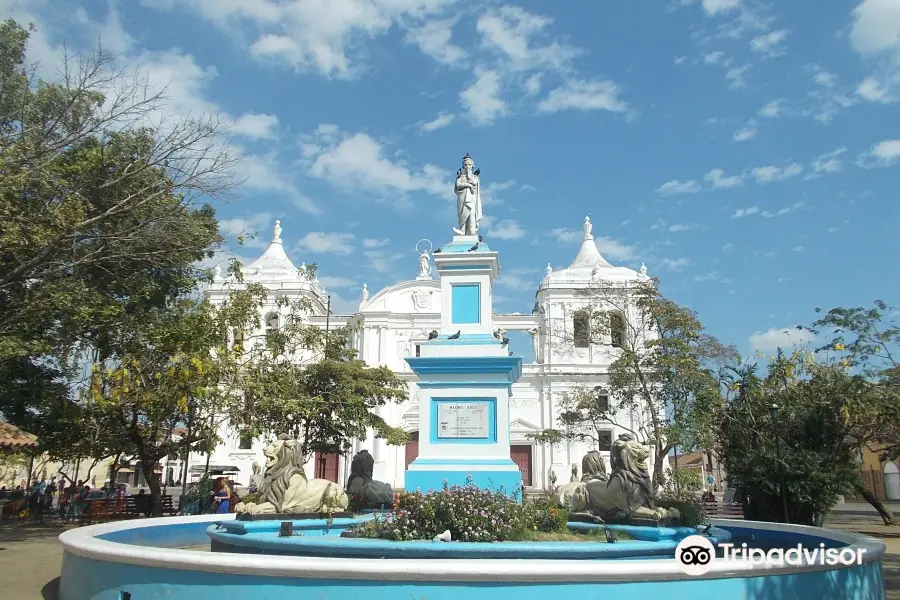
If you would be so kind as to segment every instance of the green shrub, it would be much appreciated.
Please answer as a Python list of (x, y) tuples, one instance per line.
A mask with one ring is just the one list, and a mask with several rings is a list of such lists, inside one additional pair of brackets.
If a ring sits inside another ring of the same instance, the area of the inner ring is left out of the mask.
[(445, 486), (441, 491), (402, 493), (398, 495), (392, 512), (377, 518), (355, 531), (357, 535), (363, 537), (374, 537), (398, 541), (432, 539), (446, 530), (450, 531), (453, 540), (469, 542), (492, 542), (519, 538), (518, 533), (526, 530), (545, 532), (562, 531), (566, 529), (567, 512), (552, 505), (548, 497), (517, 503), (518, 489), (512, 497), (501, 490), (490, 490), (477, 487), (470, 476), (463, 486)]
[(678, 497), (664, 493), (657, 498), (656, 505), (661, 508), (673, 508), (678, 510), (681, 515), (681, 525), (687, 527), (695, 527), (708, 522), (708, 519), (703, 502), (696, 496), (683, 495)]

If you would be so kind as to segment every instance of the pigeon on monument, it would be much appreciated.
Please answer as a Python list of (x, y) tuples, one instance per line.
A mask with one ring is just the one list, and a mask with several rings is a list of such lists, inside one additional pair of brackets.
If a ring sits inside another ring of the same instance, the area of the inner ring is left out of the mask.
[(459, 339), (461, 336), (461, 330), (456, 333), (449, 336), (448, 335), (448, 339), (452, 340)]
[(432, 330), (428, 335), (428, 340), (436, 339), (438, 336), (439, 335), (437, 330)]
[(505, 337), (503, 337), (501, 343), (501, 347), (504, 347), (508, 345), (510, 341), (509, 338)]
[(503, 339), (502, 332), (500, 329), (498, 329), (493, 332), (493, 335), (496, 339), (501, 340)]

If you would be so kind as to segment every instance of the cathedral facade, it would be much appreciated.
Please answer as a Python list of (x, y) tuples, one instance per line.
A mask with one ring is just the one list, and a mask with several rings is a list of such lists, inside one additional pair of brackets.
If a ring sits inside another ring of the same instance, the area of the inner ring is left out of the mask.
[[(604, 389), (608, 370), (625, 335), (641, 329), (627, 326), (632, 318), (627, 299), (629, 287), (649, 280), (644, 266), (638, 271), (612, 265), (601, 256), (594, 241), (590, 219), (585, 218), (581, 248), (568, 268), (553, 270), (549, 264), (536, 290), (532, 313), (493, 314), (493, 326), (505, 332), (528, 332), (532, 343), (533, 360), (522, 365), (522, 377), (513, 385), (510, 403), (510, 455), (519, 467), (525, 488), (544, 489), (554, 481), (566, 483), (585, 452), (595, 448), (604, 453), (620, 433), (640, 430), (641, 414), (617, 415), (616, 423), (593, 435), (598, 441), (555, 444), (535, 443), (531, 435), (557, 426), (560, 400), (579, 387)], [(418, 276), (371, 293), (364, 284), (355, 314), (327, 315), (327, 293), (317, 279), (292, 263), (283, 249), (280, 224), (276, 224), (274, 238), (262, 256), (243, 268), (245, 282), (260, 282), (268, 288), (271, 305), (263, 309), (263, 327), (278, 327), (280, 316), (274, 301), (280, 296), (310, 298), (314, 309), (309, 322), (320, 327), (354, 326), (350, 342), (367, 365), (386, 365), (409, 383), (409, 401), (381, 406), (378, 412), (386, 421), (407, 431), (413, 440), (406, 446), (390, 446), (380, 439), (356, 440), (352, 451), (346, 455), (316, 455), (307, 458), (307, 475), (345, 483), (353, 453), (367, 448), (375, 458), (374, 478), (404, 488), (406, 468), (418, 454), (419, 410), (417, 379), (404, 358), (419, 355), (421, 345), (441, 324), (441, 283), (432, 277), (427, 252), (420, 256)], [(262, 452), (266, 439), (243, 439), (226, 424), (221, 431), (222, 444), (208, 457), (197, 452), (189, 457), (189, 480), (196, 480), (209, 464), (211, 474), (226, 474), (242, 485), (248, 485), (254, 462), (264, 463)], [(579, 321), (578, 310), (598, 301), (591, 291), (599, 285), (611, 285), (621, 302), (610, 301), (613, 327), (600, 339), (583, 330), (586, 324)], [(214, 281), (205, 291), (207, 298), (216, 305), (226, 300), (230, 280), (216, 268)], [(168, 460), (163, 470), (170, 486), (178, 479), (182, 466), (180, 459)]]

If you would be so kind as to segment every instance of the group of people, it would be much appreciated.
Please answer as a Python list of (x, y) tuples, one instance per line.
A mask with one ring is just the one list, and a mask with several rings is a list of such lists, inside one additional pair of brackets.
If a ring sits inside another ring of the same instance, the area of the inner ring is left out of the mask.
[[(74, 480), (61, 471), (58, 480), (56, 474), (49, 479), (33, 477), (29, 487), (24, 479), (14, 490), (9, 490), (4, 486), (0, 487), (0, 498), (12, 502), (18, 500), (27, 499), (28, 513), (32, 520), (42, 521), (45, 514), (55, 512), (61, 520), (68, 522), (78, 520), (88, 512), (89, 501), (131, 495), (124, 483), (116, 486), (108, 482), (98, 489), (86, 480)], [(146, 492), (142, 487), (137, 496), (145, 496)]]

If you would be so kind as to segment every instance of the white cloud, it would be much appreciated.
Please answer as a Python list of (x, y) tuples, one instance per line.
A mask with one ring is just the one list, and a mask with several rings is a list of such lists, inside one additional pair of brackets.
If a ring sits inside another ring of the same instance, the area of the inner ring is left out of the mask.
[(767, 32), (756, 37), (751, 40), (750, 45), (751, 49), (755, 52), (769, 55), (773, 55), (782, 51), (780, 47), (787, 37), (789, 32), (784, 29)]
[(682, 180), (672, 180), (661, 185), (656, 191), (663, 195), (671, 195), (692, 194), (700, 191), (700, 187), (696, 180), (680, 181)]
[(506, 219), (493, 224), (489, 229), (491, 236), (499, 239), (510, 240), (519, 239), (525, 236), (526, 232), (516, 220)]
[(273, 139), (277, 136), (275, 130), (279, 122), (277, 116), (273, 115), (252, 113), (246, 113), (235, 120), (230, 129), (232, 133), (252, 139)]
[(799, 245), (792, 248), (792, 251), (797, 253), (802, 252), (806, 250), (806, 246), (800, 245)]
[(523, 292), (536, 290), (541, 277), (538, 269), (517, 267), (503, 269), (500, 276), (497, 280), (498, 284), (513, 290)]
[(760, 208), (757, 206), (750, 206), (752, 207), (743, 208), (736, 210), (732, 217), (733, 218), (741, 218), (749, 216), (756, 214), (760, 212)]
[(417, 45), (423, 52), (442, 64), (450, 66), (457, 66), (464, 63), (468, 57), (468, 52), (459, 46), (452, 43), (453, 28), (456, 23), (456, 19), (434, 19), (408, 28), (406, 38), (407, 42)]
[(311, 164), (308, 171), (311, 176), (327, 180), (333, 184), (346, 189), (370, 190), (386, 194), (424, 192), (443, 197), (449, 188), (446, 171), (428, 163), (418, 169), (411, 168), (402, 160), (393, 161), (386, 157), (383, 145), (365, 133), (345, 134), (333, 126), (320, 126), (315, 132), (302, 138), (304, 155)]
[(725, 176), (724, 170), (717, 168), (709, 171), (705, 176), (705, 180), (711, 183), (714, 189), (735, 187), (743, 183), (743, 176), (739, 175)]
[(850, 34), (850, 40), (852, 45), (857, 52), (868, 55), (877, 54), (888, 51), (893, 51), (900, 47), (900, 5), (894, 0), (862, 0), (852, 13), (854, 21)]
[(781, 208), (776, 211), (765, 210), (760, 213), (762, 217), (767, 218), (772, 218), (784, 215), (801, 209), (805, 207), (805, 204), (802, 202), (795, 202), (789, 206)]
[(750, 336), (749, 341), (750, 345), (753, 350), (762, 352), (775, 350), (779, 348), (788, 348), (798, 346), (806, 345), (815, 340), (815, 335), (806, 330), (802, 330), (785, 328), (773, 328), (763, 332), (756, 332)]
[(733, 141), (746, 141), (755, 137), (758, 132), (756, 120), (751, 119), (741, 128), (736, 131), (733, 135)]
[(421, 122), (418, 124), (420, 129), (425, 132), (431, 132), (448, 126), (453, 123), (455, 119), (455, 115), (448, 113), (440, 113), (435, 119), (425, 122)]
[(595, 236), (594, 242), (601, 254), (611, 259), (618, 260), (628, 260), (634, 258), (635, 254), (635, 248), (604, 236)]
[(673, 224), (668, 227), (668, 231), (673, 233), (680, 232), (689, 231), (697, 228), (697, 225), (681, 224)]
[(814, 159), (812, 166), (814, 173), (818, 174), (833, 173), (840, 171), (843, 165), (839, 157), (847, 151), (846, 147), (842, 147), (832, 151), (821, 155)]
[(711, 51), (703, 56), (703, 61), (707, 64), (713, 65), (720, 64), (724, 60), (725, 56), (724, 52), (720, 51)]
[(351, 279), (339, 276), (320, 275), (318, 278), (322, 286), (329, 288), (346, 288), (356, 286), (357, 282)]
[(535, 73), (527, 78), (523, 84), (523, 88), (527, 95), (534, 96), (540, 92), (542, 87), (542, 78), (539, 73)]
[(740, 89), (746, 87), (747, 83), (747, 73), (752, 65), (748, 64), (741, 67), (733, 67), (728, 70), (725, 77), (729, 87), (732, 89)]
[(561, 243), (568, 244), (582, 241), (584, 236), (583, 231), (579, 229), (563, 228), (554, 228), (548, 234), (554, 237)]
[[(731, 12), (742, 7), (742, 0), (700, 0), (700, 4), (704, 12), (708, 16), (715, 16)], [(680, 0), (681, 4), (686, 6), (695, 4), (698, 0)]]
[(477, 19), (476, 30), (481, 36), (481, 46), (487, 50), (499, 54), (504, 60), (506, 68), (512, 71), (522, 71), (547, 68), (557, 70), (566, 68), (573, 58), (583, 52), (578, 48), (554, 41), (544, 44), (537, 43), (535, 39), (552, 23), (552, 18), (531, 13), (517, 6), (507, 5), (482, 15)]
[(884, 140), (874, 145), (871, 152), (874, 157), (888, 164), (900, 157), (900, 140)]
[(627, 104), (619, 98), (620, 89), (614, 82), (607, 80), (569, 80), (559, 87), (550, 91), (547, 97), (539, 103), (538, 108), (541, 112), (552, 113), (567, 109), (586, 110), (605, 110), (615, 112), (621, 112), (627, 110)]
[(238, 40), (255, 39), (249, 46), (250, 54), (260, 60), (276, 60), (287, 64), (299, 71), (313, 70), (327, 76), (350, 77), (360, 72), (357, 59), (348, 52), (361, 46), (360, 42), (384, 34), (396, 23), (416, 23), (439, 14), (457, 0), (404, 0), (400, 1), (320, 0), (257, 0), (250, 2), (243, 0), (183, 0), (176, 2), (165, 0), (141, 0), (146, 5), (166, 10), (175, 8), (192, 10)]
[(768, 118), (774, 118), (780, 115), (782, 111), (781, 102), (780, 100), (773, 100), (760, 108), (757, 114), (761, 117)]
[(501, 96), (500, 74), (494, 70), (484, 70), (476, 73), (476, 80), (467, 88), (460, 92), (460, 98), (462, 105), (466, 108), (468, 116), (474, 123), (484, 125), (490, 124), (496, 119), (505, 115), (507, 111), (507, 106)]
[(350, 254), (353, 250), (352, 243), (355, 237), (352, 233), (341, 233), (309, 232), (297, 242), (298, 249), (316, 253), (330, 253), (343, 255)]
[(834, 87), (837, 82), (837, 75), (818, 66), (817, 65), (814, 69), (813, 79), (816, 84), (828, 88)]
[(866, 152), (862, 154), (857, 162), (859, 166), (866, 168), (874, 166), (886, 167), (891, 165), (900, 158), (900, 138), (893, 140), (884, 140), (875, 144)]
[(874, 77), (866, 77), (858, 86), (856, 92), (859, 96), (866, 100), (873, 102), (878, 102), (886, 104), (897, 101), (897, 96), (893, 95), (890, 89), (890, 85), (883, 83)]
[(271, 242), (271, 235), (267, 235), (266, 230), (272, 222), (272, 214), (265, 212), (246, 217), (239, 217), (219, 220), (220, 233), (226, 240), (239, 238), (243, 240), (243, 246), (250, 248), (264, 248)]
[(690, 264), (689, 260), (685, 258), (678, 258), (672, 259), (668, 258), (664, 258), (660, 263), (660, 268), (670, 271), (679, 271)]
[(772, 166), (765, 166), (752, 169), (752, 173), (758, 183), (767, 183), (777, 181), (782, 181), (800, 175), (803, 171), (803, 167), (798, 163), (792, 163), (784, 167)]

